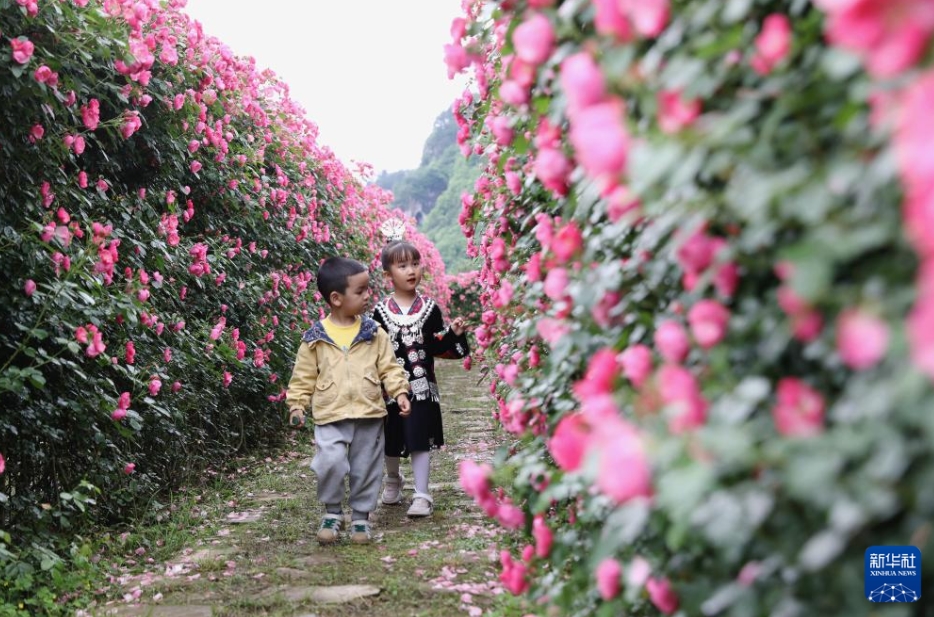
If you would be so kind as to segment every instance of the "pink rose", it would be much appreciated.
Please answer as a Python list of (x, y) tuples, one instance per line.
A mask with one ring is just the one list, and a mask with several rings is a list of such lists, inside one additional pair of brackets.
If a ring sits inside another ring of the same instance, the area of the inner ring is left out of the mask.
[(30, 59), (34, 52), (34, 44), (29, 40), (24, 37), (20, 37), (16, 38), (11, 38), (10, 43), (12, 50), (12, 59), (19, 64), (26, 64)]
[(618, 505), (638, 497), (647, 497), (652, 495), (651, 473), (647, 458), (643, 450), (641, 440), (634, 427), (620, 418), (606, 421), (596, 436), (600, 449), (600, 454), (596, 482), (596, 487)]
[(574, 383), (573, 390), (578, 399), (583, 400), (592, 396), (610, 394), (613, 389), (613, 384), (620, 371), (616, 352), (610, 348), (604, 347), (592, 355), (588, 363), (587, 369), (582, 379)]
[(652, 577), (646, 582), (646, 586), (651, 602), (663, 613), (667, 615), (673, 614), (677, 609), (679, 605), (679, 599), (672, 588), (670, 582), (667, 578), (656, 578)]
[(24, 288), (24, 292), (27, 297), (31, 297), (36, 290), (37, 287), (35, 282), (31, 279), (28, 279), (25, 283)]
[(651, 373), (653, 367), (651, 350), (647, 346), (640, 344), (636, 344), (624, 350), (619, 356), (619, 363), (622, 367), (623, 374), (629, 379), (636, 388), (640, 388)]
[(559, 421), (550, 440), (547, 444), (548, 449), (557, 465), (564, 470), (573, 472), (579, 468), (581, 464), (590, 439), (590, 431), (583, 417), (578, 414), (572, 414), (564, 417)]
[(601, 178), (607, 175), (614, 176), (621, 174), (625, 169), (630, 143), (630, 139), (624, 124), (624, 109), (621, 101), (616, 99), (596, 104), (579, 111), (572, 121), (569, 136), (579, 162), (589, 176), (596, 178)]
[(136, 467), (135, 463), (127, 463), (124, 468), (123, 471), (126, 475), (130, 475), (130, 474), (134, 473)]
[(533, 66), (537, 66), (544, 62), (551, 55), (555, 41), (554, 29), (548, 18), (543, 13), (535, 13), (514, 29), (512, 38), (516, 54), (523, 61)]
[(837, 350), (844, 364), (851, 368), (858, 370), (866, 369), (874, 365), (882, 359), (888, 346), (889, 334), (888, 325), (882, 320), (864, 311), (857, 309), (849, 309), (840, 314), (837, 324)]
[(700, 347), (708, 349), (721, 342), (726, 334), (730, 313), (721, 303), (708, 299), (697, 302), (688, 312), (688, 321), (693, 337)]
[(690, 344), (687, 333), (681, 324), (675, 321), (670, 320), (666, 320), (659, 325), (654, 336), (654, 343), (660, 354), (667, 361), (675, 364), (679, 364), (684, 361), (688, 354), (690, 349)]
[(595, 12), (594, 21), (594, 25), (598, 34), (613, 36), (618, 42), (627, 42), (632, 38), (633, 32), (630, 24), (622, 9), (622, 3), (617, 0), (594, 0), (593, 4)]
[(789, 54), (791, 47), (791, 36), (792, 32), (789, 19), (784, 14), (772, 14), (765, 19), (760, 33), (755, 40), (754, 46), (756, 50), (751, 63), (755, 71), (763, 75), (767, 74)]
[(487, 464), (479, 464), (470, 460), (462, 460), (459, 467), (459, 478), (461, 486), (467, 495), (477, 499), (489, 494), (490, 490), (490, 485), (489, 478), (492, 471), (491, 467)]
[(618, 0), (619, 4), (627, 14), (635, 29), (640, 35), (648, 37), (657, 37), (665, 28), (669, 19), (669, 0)]
[(568, 177), (572, 169), (571, 163), (561, 150), (549, 147), (540, 149), (535, 157), (533, 168), (534, 174), (544, 186), (559, 195), (566, 195), (568, 191)]
[(111, 417), (114, 421), (122, 421), (127, 415), (127, 409), (117, 408), (112, 412)]
[(548, 272), (545, 278), (544, 285), (544, 292), (547, 297), (555, 301), (561, 300), (565, 295), (567, 286), (569, 282), (569, 278), (566, 269), (562, 268), (554, 268)]
[(571, 259), (577, 252), (581, 250), (583, 243), (583, 237), (581, 232), (577, 225), (574, 221), (570, 221), (556, 232), (552, 240), (550, 247), (555, 256), (560, 263), (565, 263)]
[(532, 533), (535, 543), (535, 554), (540, 558), (547, 558), (551, 551), (553, 540), (553, 535), (551, 530), (544, 521), (543, 515), (539, 514), (533, 518)]
[(598, 591), (601, 597), (605, 600), (610, 600), (619, 594), (621, 586), (621, 582), (622, 568), (618, 561), (609, 557), (602, 560), (597, 567), (595, 571), (595, 577)]
[(579, 110), (600, 102), (604, 99), (606, 92), (605, 80), (603, 74), (591, 55), (587, 52), (580, 52), (566, 58), (561, 64), (560, 71), (560, 82), (568, 102), (568, 116), (573, 117)]
[(701, 111), (701, 102), (697, 99), (684, 99), (680, 90), (665, 90), (659, 92), (657, 96), (658, 112), (658, 123), (662, 132), (669, 134), (676, 133), (694, 123)]
[(4, 473), (6, 465), (6, 463), (5, 459), (1, 453), (0, 456), (0, 474)]
[(796, 378), (784, 378), (779, 381), (777, 388), (777, 402), (772, 412), (776, 428), (782, 435), (793, 437), (806, 437), (818, 434), (823, 431), (824, 413), (825, 404), (820, 394), (802, 381)]

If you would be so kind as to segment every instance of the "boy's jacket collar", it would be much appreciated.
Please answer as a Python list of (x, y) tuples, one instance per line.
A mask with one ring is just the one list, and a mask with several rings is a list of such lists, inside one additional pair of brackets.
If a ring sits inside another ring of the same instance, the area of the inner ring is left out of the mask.
[[(362, 316), (360, 330), (352, 342), (351, 347), (359, 341), (367, 342), (372, 341), (379, 326), (374, 320), (366, 316)], [(315, 322), (311, 328), (304, 332), (302, 339), (305, 342), (310, 344), (319, 340), (327, 342), (334, 345), (334, 341), (328, 336), (321, 320)]]

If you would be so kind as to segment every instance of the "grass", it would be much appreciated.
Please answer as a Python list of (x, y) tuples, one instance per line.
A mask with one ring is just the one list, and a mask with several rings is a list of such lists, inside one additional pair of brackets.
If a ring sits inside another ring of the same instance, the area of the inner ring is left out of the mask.
[[(261, 459), (235, 461), (237, 472), (216, 480), (201, 492), (178, 495), (159, 523), (111, 537), (102, 559), (109, 563), (115, 579), (92, 614), (147, 615), (170, 606), (207, 606), (214, 617), (269, 616), (334, 616), (451, 617), (455, 615), (523, 616), (531, 611), (521, 600), (504, 593), (498, 583), (497, 541), (506, 537), (496, 523), (486, 519), (457, 484), (457, 464), (463, 459), (484, 460), (492, 454), (498, 435), (490, 419), (491, 401), (484, 397), (475, 373), (464, 372), (456, 362), (441, 362), (439, 368), (447, 446), (432, 456), (432, 480), (435, 509), (432, 518), (411, 520), (405, 514), (411, 495), (411, 471), (403, 462), (403, 471), (409, 480), (404, 504), (380, 507), (373, 515), (374, 543), (362, 547), (343, 540), (334, 546), (319, 546), (313, 537), (322, 511), (315, 500), (315, 477), (308, 467), (313, 451), (311, 431), (297, 431), (290, 439), (286, 450)], [(327, 603), (304, 598), (313, 587), (367, 584), (379, 589), (378, 594), (340, 603)], [(232, 517), (257, 518), (251, 522), (236, 523)]]

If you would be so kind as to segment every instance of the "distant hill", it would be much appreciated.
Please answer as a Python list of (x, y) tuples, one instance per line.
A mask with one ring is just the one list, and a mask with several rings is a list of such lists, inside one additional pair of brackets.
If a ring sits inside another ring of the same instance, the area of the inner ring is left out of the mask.
[(471, 190), (480, 172), (479, 162), (473, 157), (467, 159), (462, 155), (456, 142), (457, 126), (450, 111), (445, 109), (436, 119), (433, 130), (425, 142), (421, 162), (417, 169), (381, 173), (375, 183), (393, 192), (394, 198), (392, 206), (413, 216), (419, 223), (420, 231), (437, 246), (449, 274), (475, 269), (466, 255), (466, 242), (458, 223), (461, 193)]

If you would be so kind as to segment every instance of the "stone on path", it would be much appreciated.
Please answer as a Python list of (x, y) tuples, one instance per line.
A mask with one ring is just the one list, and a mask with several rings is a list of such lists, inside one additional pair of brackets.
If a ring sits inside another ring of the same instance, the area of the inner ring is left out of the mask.
[(235, 524), (252, 523), (261, 520), (263, 513), (261, 510), (248, 510), (240, 512), (232, 512), (226, 515), (226, 520), (229, 522)]
[(213, 611), (211, 606), (197, 605), (161, 605), (155, 606), (135, 605), (116, 608), (103, 609), (95, 613), (95, 617), (212, 617)]
[(380, 588), (372, 585), (344, 585), (342, 586), (305, 586), (287, 587), (283, 589), (271, 590), (272, 593), (280, 593), (289, 600), (294, 602), (309, 601), (320, 603), (346, 603), (361, 598), (380, 594)]

